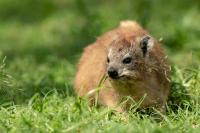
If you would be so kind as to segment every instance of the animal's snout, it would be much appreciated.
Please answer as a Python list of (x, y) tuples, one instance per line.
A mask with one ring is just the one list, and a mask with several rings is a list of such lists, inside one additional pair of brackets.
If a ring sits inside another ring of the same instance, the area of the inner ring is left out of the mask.
[(119, 77), (118, 72), (115, 68), (112, 67), (108, 69), (108, 73), (109, 77), (113, 79), (117, 79)]

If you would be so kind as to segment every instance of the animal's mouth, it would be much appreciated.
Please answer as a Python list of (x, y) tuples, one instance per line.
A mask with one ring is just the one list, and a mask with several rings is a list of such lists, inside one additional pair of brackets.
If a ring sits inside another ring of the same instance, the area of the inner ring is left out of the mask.
[(138, 76), (137, 72), (133, 71), (129, 72), (131, 71), (125, 71), (119, 72), (115, 71), (117, 72), (113, 71), (114, 72), (110, 71), (112, 72), (107, 71), (109, 72), (107, 73), (109, 78), (114, 81), (116, 81), (123, 80), (121, 81), (128, 80), (133, 80), (138, 78), (138, 77), (137, 74)]
[(130, 78), (129, 76), (125, 75), (121, 75), (116, 77), (112, 78), (114, 77), (109, 77), (110, 79), (115, 80), (127, 79)]
[(126, 78), (127, 76), (126, 75), (122, 75), (118, 77), (120, 78), (118, 79), (122, 78)]
[(110, 80), (114, 81), (115, 83), (115, 81), (118, 82), (125, 82), (131, 80), (132, 80), (136, 81), (141, 79), (137, 76), (135, 75), (120, 75), (114, 78), (108, 76)]
[(121, 77), (122, 76), (112, 77), (109, 76), (110, 79), (115, 80), (119, 80)]

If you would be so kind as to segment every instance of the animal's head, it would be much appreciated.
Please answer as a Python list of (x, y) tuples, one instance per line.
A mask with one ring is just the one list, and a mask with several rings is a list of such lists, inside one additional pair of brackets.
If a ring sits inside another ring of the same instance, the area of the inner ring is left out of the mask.
[(154, 48), (154, 44), (155, 40), (150, 36), (148, 34), (144, 34), (142, 35), (138, 35), (126, 36), (119, 38), (114, 41), (113, 41), (108, 50), (107, 61), (107, 73), (109, 77), (112, 81), (123, 81), (129, 79), (135, 79), (139, 78), (145, 66), (145, 64), (147, 60), (151, 60), (149, 55), (150, 55)]

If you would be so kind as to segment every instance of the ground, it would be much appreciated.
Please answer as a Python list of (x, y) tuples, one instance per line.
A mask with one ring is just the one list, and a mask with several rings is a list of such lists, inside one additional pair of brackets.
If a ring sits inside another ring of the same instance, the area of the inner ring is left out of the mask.
[[(153, 1), (143, 0), (134, 1), (130, 0), (108, 1), (102, 1), (96, 2), (92, 0), (85, 1), (81, 0), (42, 0), (21, 0), (20, 4), (15, 0), (9, 0), (5, 1), (0, 1), (0, 133), (9, 132), (13, 133), (20, 132), (103, 132), (139, 132), (143, 133), (154, 132), (199, 132), (200, 128), (200, 97), (200, 69), (199, 65), (200, 61), (200, 31), (199, 27), (200, 15), (200, 4), (198, 0), (184, 0), (180, 2), (172, 0), (167, 1), (157, 0)], [(83, 47), (93, 42), (99, 36), (105, 32), (110, 30), (117, 26), (121, 20), (131, 19), (136, 20), (150, 32), (155, 37), (162, 40), (163, 46), (166, 50), (172, 68), (171, 85), (171, 92), (169, 100), (167, 104), (167, 111), (166, 115), (161, 115), (162, 119), (159, 123), (155, 118), (147, 113), (136, 112), (137, 104), (133, 104), (129, 111), (121, 114), (104, 107), (89, 107), (86, 101), (77, 97), (73, 91), (73, 81), (76, 69), (76, 65), (83, 49)]]

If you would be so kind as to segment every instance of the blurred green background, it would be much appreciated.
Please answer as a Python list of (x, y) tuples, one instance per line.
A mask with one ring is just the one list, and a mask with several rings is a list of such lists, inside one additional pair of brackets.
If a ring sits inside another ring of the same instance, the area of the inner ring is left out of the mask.
[(43, 96), (55, 89), (62, 96), (73, 95), (73, 80), (75, 72), (75, 66), (80, 56), (83, 47), (95, 41), (98, 36), (118, 26), (121, 20), (136, 20), (151, 33), (154, 37), (163, 39), (162, 42), (170, 59), (172, 66), (176, 66), (182, 68), (192, 68), (197, 70), (200, 60), (200, 0), (110, 0), (40, 0), (0, 0), (0, 55), (1, 59), (0, 70), (0, 105), (10, 101), (18, 104), (27, 102), (36, 92)]

